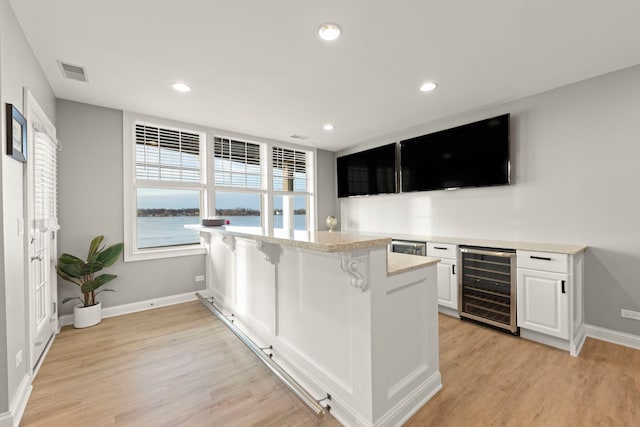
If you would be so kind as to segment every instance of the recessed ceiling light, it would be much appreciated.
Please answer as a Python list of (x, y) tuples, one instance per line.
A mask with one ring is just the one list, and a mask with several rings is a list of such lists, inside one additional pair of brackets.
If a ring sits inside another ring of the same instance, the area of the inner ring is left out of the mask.
[(172, 84), (172, 88), (177, 91), (180, 92), (187, 92), (191, 91), (191, 88), (187, 84), (179, 82), (175, 82), (177, 83)]
[(333, 23), (325, 23), (320, 26), (318, 30), (318, 34), (320, 38), (326, 41), (333, 41), (339, 38), (341, 34), (341, 28), (337, 24)]
[(420, 91), (425, 92), (429, 92), (434, 90), (438, 87), (437, 83), (433, 82), (426, 82), (420, 87)]
[(329, 123), (328, 123), (324, 125), (323, 128), (326, 131), (330, 131), (334, 130), (335, 126), (333, 124)]

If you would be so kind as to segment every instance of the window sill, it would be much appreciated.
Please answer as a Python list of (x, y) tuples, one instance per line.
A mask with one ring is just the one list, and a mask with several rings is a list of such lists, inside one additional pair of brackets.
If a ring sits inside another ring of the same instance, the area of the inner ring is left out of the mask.
[(138, 250), (134, 252), (130, 251), (125, 251), (124, 258), (124, 262), (131, 262), (149, 260), (178, 257), (187, 256), (202, 255), (206, 254), (206, 248), (202, 245), (194, 245), (192, 246), (187, 246), (179, 248), (171, 247), (146, 249)]

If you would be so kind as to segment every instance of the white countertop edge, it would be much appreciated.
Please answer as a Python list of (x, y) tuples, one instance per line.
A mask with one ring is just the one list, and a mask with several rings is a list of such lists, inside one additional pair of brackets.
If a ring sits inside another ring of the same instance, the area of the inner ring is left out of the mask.
[[(196, 230), (196, 231), (205, 232), (255, 240), (267, 243), (280, 245), (326, 253), (343, 252), (379, 247), (387, 247), (391, 242), (391, 237), (378, 235), (368, 235), (364, 233), (352, 232), (337, 232), (330, 233), (326, 231), (320, 231), (316, 232), (319, 239), (323, 237), (329, 240), (335, 236), (335, 241), (309, 241), (268, 236), (227, 229), (223, 226), (217, 227), (213, 227), (198, 225), (186, 225), (185, 228)], [(342, 236), (345, 240), (339, 240)]]

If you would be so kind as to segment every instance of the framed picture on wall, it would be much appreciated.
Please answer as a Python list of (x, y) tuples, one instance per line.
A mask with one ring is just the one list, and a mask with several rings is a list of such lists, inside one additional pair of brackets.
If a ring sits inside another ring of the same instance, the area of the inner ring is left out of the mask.
[(7, 155), (21, 162), (27, 162), (27, 127), (25, 118), (13, 104), (7, 103), (6, 106), (6, 117), (7, 139)]

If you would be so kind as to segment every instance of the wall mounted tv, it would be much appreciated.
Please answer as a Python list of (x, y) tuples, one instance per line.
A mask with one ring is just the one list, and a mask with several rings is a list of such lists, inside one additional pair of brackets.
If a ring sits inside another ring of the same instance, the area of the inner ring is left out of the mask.
[(337, 158), (338, 197), (344, 197), (362, 195), (371, 195), (397, 192), (396, 177), (396, 144), (394, 143)]
[(400, 142), (401, 174), (401, 191), (405, 192), (502, 185), (510, 184), (509, 127), (509, 113), (484, 120), (437, 132), (406, 140)]

